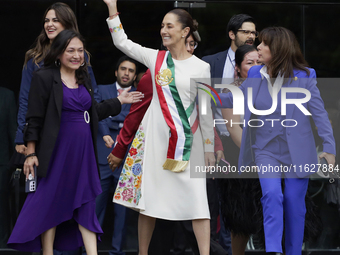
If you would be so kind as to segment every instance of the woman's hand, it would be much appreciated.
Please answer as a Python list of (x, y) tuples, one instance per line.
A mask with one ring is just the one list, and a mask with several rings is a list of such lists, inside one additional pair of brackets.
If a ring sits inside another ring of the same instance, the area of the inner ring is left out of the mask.
[(15, 147), (15, 149), (18, 153), (26, 155), (27, 146), (26, 148), (26, 146), (22, 144), (23, 145), (18, 145), (18, 143)]
[(112, 4), (117, 3), (117, 0), (103, 0), (107, 5), (111, 5)]
[(113, 15), (117, 14), (118, 10), (117, 12), (117, 0), (103, 0), (106, 4), (108, 7), (110, 19), (117, 17)]
[(116, 5), (117, 4), (117, 0), (103, 0), (104, 2), (105, 3), (106, 3), (108, 7), (111, 6)]
[(213, 152), (205, 152), (205, 164), (207, 167), (211, 166), (215, 166), (216, 161), (215, 156)]
[(224, 151), (220, 150), (219, 150), (217, 151), (216, 152), (216, 164), (218, 164), (221, 159), (225, 159), (224, 155)]
[(110, 135), (106, 135), (102, 137), (104, 138), (103, 139), (105, 143), (105, 146), (108, 148), (112, 148), (112, 147), (114, 143), (114, 141)]
[(125, 90), (117, 97), (121, 103), (121, 104), (134, 103), (142, 101), (142, 98), (144, 98), (144, 94), (138, 91), (128, 92), (131, 88)]
[(324, 152), (319, 155), (320, 160), (321, 158), (325, 158), (329, 165), (332, 165), (332, 169), (334, 168), (335, 164), (335, 155), (328, 153)]
[(26, 177), (26, 181), (31, 173), (34, 178), (34, 165), (36, 166), (40, 165), (39, 164), (37, 156), (33, 156), (26, 158), (26, 159), (24, 163), (24, 173)]
[(123, 160), (124, 159), (121, 159), (115, 156), (114, 156), (111, 152), (107, 158), (109, 165), (111, 170), (113, 171), (120, 165)]

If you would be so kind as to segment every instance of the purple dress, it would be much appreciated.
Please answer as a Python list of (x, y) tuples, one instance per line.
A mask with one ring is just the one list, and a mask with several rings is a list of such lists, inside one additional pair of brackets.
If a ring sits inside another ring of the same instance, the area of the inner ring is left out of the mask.
[(103, 233), (97, 218), (95, 211), (95, 199), (97, 195), (101, 193), (101, 189), (91, 133), (90, 123), (87, 123), (90, 117), (85, 111), (90, 109), (91, 105), (91, 97), (86, 89), (83, 85), (79, 85), (79, 89), (70, 89), (63, 84), (63, 102), (60, 129), (53, 153), (49, 165), (47, 176), (43, 178), (38, 178), (37, 191), (28, 195), (8, 242), (8, 247), (22, 251), (39, 252), (41, 248), (41, 234), (51, 228), (57, 226), (55, 239), (54, 248), (60, 250), (73, 250), (83, 245), (82, 237), (78, 228), (78, 224), (96, 233), (98, 237)]

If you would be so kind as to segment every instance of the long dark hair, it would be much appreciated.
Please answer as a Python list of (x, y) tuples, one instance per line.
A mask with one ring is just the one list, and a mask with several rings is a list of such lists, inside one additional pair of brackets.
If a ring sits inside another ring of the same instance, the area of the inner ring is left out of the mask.
[(294, 34), (289, 30), (283, 27), (269, 27), (264, 29), (260, 33), (259, 40), (269, 46), (272, 58), (267, 65), (270, 71), (273, 78), (277, 77), (280, 71), (284, 78), (292, 78), (294, 75), (293, 70), (296, 69), (305, 71), (310, 76), (310, 72), (308, 68), (308, 64), (304, 58), (301, 51), (299, 44)]
[(34, 45), (31, 49), (26, 52), (25, 56), (24, 67), (25, 67), (29, 59), (33, 58), (33, 61), (36, 65), (44, 59), (49, 49), (50, 45), (50, 40), (47, 36), (44, 28), (45, 18), (47, 14), (50, 10), (54, 10), (57, 18), (64, 28), (69, 30), (73, 30), (79, 33), (76, 17), (74, 13), (70, 7), (66, 4), (61, 2), (56, 2), (47, 8), (44, 14), (42, 22), (43, 28), (39, 35), (36, 39)]
[[(59, 68), (60, 65), (57, 64), (59, 60), (59, 58), (65, 51), (70, 42), (73, 38), (77, 38), (83, 43), (84, 47), (84, 53), (85, 51), (85, 41), (83, 37), (79, 33), (72, 30), (62, 30), (56, 37), (51, 45), (50, 49), (44, 60), (44, 66), (48, 68)], [(84, 84), (86, 79), (89, 77), (87, 69), (87, 64), (84, 57), (84, 65), (79, 67), (79, 69), (77, 69), (75, 73), (76, 77), (76, 80), (78, 84)]]

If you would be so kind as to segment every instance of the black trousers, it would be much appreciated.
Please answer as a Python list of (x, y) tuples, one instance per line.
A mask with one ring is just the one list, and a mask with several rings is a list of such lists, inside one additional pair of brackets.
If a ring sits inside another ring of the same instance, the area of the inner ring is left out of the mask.
[(8, 166), (4, 165), (1, 165), (0, 168), (0, 248), (7, 248), (7, 243), (9, 236), (10, 231), (10, 227), (9, 222), (10, 224), (9, 203), (9, 170)]

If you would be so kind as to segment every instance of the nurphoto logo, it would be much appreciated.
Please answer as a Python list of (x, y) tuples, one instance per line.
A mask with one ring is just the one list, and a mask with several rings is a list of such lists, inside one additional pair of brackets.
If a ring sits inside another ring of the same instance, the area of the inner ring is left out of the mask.
[[(307, 102), (311, 99), (311, 94), (308, 90), (303, 88), (289, 87), (282, 87), (281, 90), (281, 115), (284, 116), (286, 115), (286, 110), (287, 104), (293, 104), (305, 114), (310, 116), (311, 114), (302, 104)], [(215, 87), (218, 88), (225, 88), (229, 89), (233, 96), (233, 115), (244, 115), (244, 96), (240, 88), (230, 84), (216, 84)], [(256, 115), (270, 115), (276, 110), (277, 106), (278, 97), (277, 96), (279, 91), (274, 92), (273, 95), (272, 105), (270, 109), (264, 110), (258, 110), (254, 108), (253, 103), (253, 99), (252, 87), (248, 87), (248, 93), (247, 104), (250, 112)], [(287, 98), (287, 93), (301, 93), (305, 95), (305, 98), (297, 98), (291, 99)]]
[[(270, 108), (265, 110), (260, 110), (255, 108), (253, 100), (253, 88), (248, 86), (246, 102), (250, 112), (258, 116), (268, 116), (273, 113), (274, 113), (278, 105), (278, 95), (281, 90), (281, 116), (286, 116), (287, 109), (287, 105), (295, 105), (305, 116), (311, 116), (311, 114), (303, 104), (307, 103), (311, 98), (311, 94), (309, 90), (303, 88), (291, 87), (282, 87), (281, 89), (273, 88), (272, 97), (272, 104)], [(266, 122), (270, 122), (272, 128), (274, 127), (276, 122), (280, 122), (282, 127), (294, 127), (298, 125), (297, 120), (291, 119), (249, 119), (247, 124), (244, 119), (242, 122), (233, 122), (233, 120), (221, 119), (214, 119), (214, 127), (219, 124), (227, 124), (229, 121), (231, 126), (236, 125), (247, 125), (250, 127), (262, 127)], [(229, 89), (229, 90), (233, 97), (233, 115), (245, 115), (245, 96), (240, 88), (232, 84), (215, 84), (216, 89)], [(205, 86), (211, 90), (209, 92), (207, 89), (199, 88), (207, 93), (202, 95), (206, 97), (209, 95), (217, 107), (217, 99), (221, 105), (224, 105), (219, 95), (215, 89), (205, 83), (201, 82), (197, 82), (197, 83)], [(204, 115), (207, 111), (206, 107), (210, 107), (212, 105), (204, 103), (208, 100), (202, 100), (203, 104), (200, 104), (200, 112)], [(298, 98), (288, 98), (286, 95), (290, 93), (301, 94)]]

